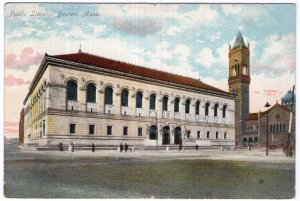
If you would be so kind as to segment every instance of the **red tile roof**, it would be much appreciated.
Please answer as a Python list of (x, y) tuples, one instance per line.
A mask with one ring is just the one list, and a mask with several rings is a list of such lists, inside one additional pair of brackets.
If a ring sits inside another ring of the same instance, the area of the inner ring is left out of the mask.
[(191, 78), (165, 72), (152, 69), (131, 64), (102, 57), (89, 54), (85, 53), (73, 53), (75, 54), (70, 54), (50, 56), (48, 54), (47, 56), (68, 61), (77, 62), (77, 63), (89, 65), (116, 71), (132, 74), (136, 75), (155, 79), (169, 82), (189, 86), (219, 92), (229, 94), (229, 93), (214, 87), (206, 84), (196, 79)]
[(248, 120), (258, 120), (258, 113), (250, 113), (248, 116)]

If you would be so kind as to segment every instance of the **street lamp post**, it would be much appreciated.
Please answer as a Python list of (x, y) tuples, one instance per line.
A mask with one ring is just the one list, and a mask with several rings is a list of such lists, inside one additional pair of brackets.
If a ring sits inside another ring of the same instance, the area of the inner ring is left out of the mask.
[[(268, 112), (267, 115), (267, 128), (266, 143), (266, 156), (268, 156), (268, 147), (269, 145), (268, 144), (269, 130), (268, 116)], [(272, 106), (267, 102), (264, 107), (268, 108), (268, 107)]]
[(158, 125), (157, 120), (158, 122), (157, 115), (157, 111), (155, 111), (156, 117), (156, 148), (158, 152)]

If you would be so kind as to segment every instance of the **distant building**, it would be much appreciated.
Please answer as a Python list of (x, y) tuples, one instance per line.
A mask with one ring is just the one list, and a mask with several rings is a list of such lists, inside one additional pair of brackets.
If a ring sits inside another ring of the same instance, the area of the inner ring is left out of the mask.
[[(288, 106), (276, 103), (269, 109), (263, 112), (249, 114), (248, 120), (246, 124), (246, 131), (243, 137), (243, 146), (248, 146), (251, 144), (258, 147), (266, 147), (266, 143), (267, 129), (269, 129), (268, 141), (269, 147), (275, 148), (279, 148), (287, 144), (289, 129), (290, 116), (291, 110)], [(293, 118), (291, 126), (291, 135), (290, 144), (295, 146), (295, 114), (293, 111)]]
[(17, 142), (21, 145), (25, 144), (24, 143), (24, 109), (22, 109), (20, 114), (19, 127), (19, 142)]
[[(281, 100), (281, 105), (277, 103), (267, 110), (263, 112), (253, 113), (249, 113), (249, 100), (250, 72), (250, 44), (246, 46), (242, 34), (239, 32), (236, 37), (233, 47), (229, 46), (229, 77), (228, 81), (229, 87), (229, 92), (236, 95), (235, 111), (236, 141), (236, 146), (243, 147), (241, 146), (247, 147), (251, 145), (258, 147), (266, 147), (266, 142), (267, 128), (269, 127), (269, 147), (279, 148), (282, 145), (287, 144), (287, 136), (289, 129), (290, 114), (293, 110), (293, 120), (291, 126), (291, 138), (290, 142), (294, 145), (295, 141), (295, 98), (294, 98), (291, 90), (289, 90), (285, 96)], [(267, 116), (268, 118), (268, 126), (267, 123)]]
[(141, 146), (170, 145), (183, 143), (183, 145), (218, 146), (234, 146), (235, 140), (235, 95), (226, 92), (206, 84), (199, 80), (134, 65), (84, 53), (80, 49), (79, 53), (51, 56), (46, 54), (34, 78), (24, 101), (24, 144), (36, 143), (45, 145), (62, 143), (107, 145), (118, 145), (122, 143)]

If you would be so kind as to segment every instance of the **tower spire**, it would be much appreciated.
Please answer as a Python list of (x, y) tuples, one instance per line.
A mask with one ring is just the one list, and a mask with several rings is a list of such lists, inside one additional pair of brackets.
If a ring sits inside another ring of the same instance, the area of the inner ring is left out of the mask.
[(246, 47), (243, 37), (240, 31), (240, 29), (237, 34), (236, 39), (234, 43), (233, 48)]

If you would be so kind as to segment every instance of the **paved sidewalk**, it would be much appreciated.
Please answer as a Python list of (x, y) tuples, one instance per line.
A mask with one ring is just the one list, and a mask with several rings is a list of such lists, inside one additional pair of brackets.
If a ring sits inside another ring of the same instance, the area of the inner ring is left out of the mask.
[(264, 162), (281, 163), (295, 163), (295, 157), (286, 157), (282, 151), (278, 150), (274, 151), (274, 150), (269, 151), (269, 156), (266, 155), (264, 150), (228, 150), (224, 151), (218, 150), (187, 150), (179, 151), (175, 150), (169, 151), (156, 151), (137, 150), (133, 152), (129, 151), (127, 152), (123, 151), (122, 153), (116, 150), (109, 150), (111, 151), (104, 150), (94, 151), (96, 152), (88, 151), (77, 151), (73, 152), (67, 151), (59, 152), (61, 151), (33, 151), (20, 148), (20, 152), (26, 153), (30, 153), (40, 155), (50, 155), (53, 157), (86, 157), (88, 158), (93, 157), (100, 158), (98, 157), (121, 158), (134, 158), (144, 160), (158, 160), (191, 159), (221, 160), (242, 161)]

